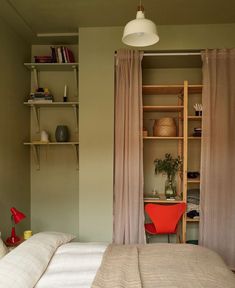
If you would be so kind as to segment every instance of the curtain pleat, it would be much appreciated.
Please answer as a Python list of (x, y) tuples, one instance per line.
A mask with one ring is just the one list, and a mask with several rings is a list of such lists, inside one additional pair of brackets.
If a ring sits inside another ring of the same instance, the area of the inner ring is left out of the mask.
[(142, 74), (141, 63), (143, 56), (142, 52), (135, 50), (122, 50), (117, 51), (116, 58), (115, 101), (115, 153), (114, 157), (115, 161), (114, 174), (114, 221), (113, 242), (117, 244), (126, 244), (145, 243), (144, 220), (143, 185), (143, 151), (142, 128)]
[(202, 97), (203, 111), (202, 127), (203, 135), (202, 140), (201, 175), (201, 200), (200, 233), (200, 244), (216, 251), (223, 257), (225, 261), (231, 268), (235, 269), (235, 49), (218, 49), (213, 50), (207, 50), (202, 53), (203, 67), (203, 93)]

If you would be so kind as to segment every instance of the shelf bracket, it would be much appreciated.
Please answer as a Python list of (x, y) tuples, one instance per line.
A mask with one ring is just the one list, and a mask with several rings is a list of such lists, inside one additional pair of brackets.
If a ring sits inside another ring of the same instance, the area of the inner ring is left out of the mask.
[(38, 134), (40, 131), (40, 126), (39, 119), (38, 110), (35, 105), (32, 104), (31, 106), (33, 110), (33, 113), (36, 121), (37, 129)]
[(78, 95), (78, 85), (77, 72), (77, 68), (75, 65), (73, 66), (72, 67), (74, 73), (74, 77), (75, 91), (75, 97), (79, 96)]
[(32, 66), (33, 73), (34, 77), (35, 88), (38, 89), (39, 88), (38, 81), (38, 74), (37, 70), (35, 66)]
[(73, 144), (73, 146), (72, 144), (75, 156), (76, 164), (76, 170), (79, 170), (79, 159), (78, 148), (78, 144)]
[(35, 163), (37, 171), (38, 170), (40, 170), (40, 165), (39, 150), (40, 148), (38, 146), (34, 145), (32, 145), (32, 149)]
[(75, 131), (78, 132), (78, 108), (76, 104), (73, 104), (72, 107), (73, 107), (75, 122)]

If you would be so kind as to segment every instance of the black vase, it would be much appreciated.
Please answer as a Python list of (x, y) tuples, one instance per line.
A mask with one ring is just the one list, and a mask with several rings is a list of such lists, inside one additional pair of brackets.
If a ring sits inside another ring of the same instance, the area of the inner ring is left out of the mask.
[(55, 134), (55, 138), (57, 142), (67, 142), (69, 138), (69, 134), (68, 127), (64, 125), (58, 125), (56, 128)]

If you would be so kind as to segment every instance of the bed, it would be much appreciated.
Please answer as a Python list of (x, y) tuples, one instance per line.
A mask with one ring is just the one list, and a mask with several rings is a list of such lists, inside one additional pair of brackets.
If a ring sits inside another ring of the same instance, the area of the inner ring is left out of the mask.
[(72, 235), (55, 232), (44, 232), (36, 234), (6, 255), (0, 259), (0, 288), (10, 288), (14, 287), (21, 288), (90, 288), (156, 288), (190, 288), (194, 287), (199, 288), (235, 288), (235, 276), (226, 266), (221, 258), (217, 254), (210, 250), (199, 246), (186, 244), (163, 244), (133, 245), (109, 245), (106, 243), (88, 243), (70, 242), (74, 238)]

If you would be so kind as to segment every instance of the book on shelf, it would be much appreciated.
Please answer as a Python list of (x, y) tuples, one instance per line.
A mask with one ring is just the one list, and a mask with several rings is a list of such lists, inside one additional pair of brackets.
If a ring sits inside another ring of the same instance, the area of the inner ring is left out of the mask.
[(51, 46), (51, 54), (52, 62), (55, 63), (74, 63), (75, 61), (74, 55), (73, 53), (68, 47), (64, 46)]

